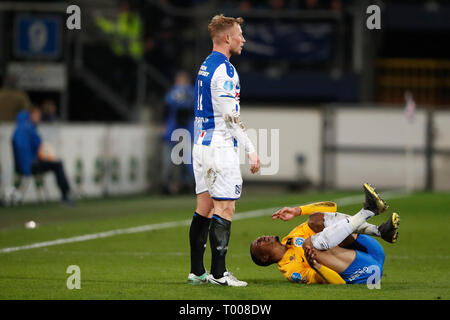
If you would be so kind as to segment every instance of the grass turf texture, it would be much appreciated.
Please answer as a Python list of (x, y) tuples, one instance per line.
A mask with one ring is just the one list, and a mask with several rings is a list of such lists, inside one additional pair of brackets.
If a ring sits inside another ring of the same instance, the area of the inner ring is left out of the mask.
[[(449, 275), (450, 265), (448, 244), (450, 240), (450, 194), (416, 193), (412, 195), (387, 200), (390, 207), (388, 212), (374, 218), (369, 222), (377, 224), (384, 222), (392, 211), (396, 211), (401, 215), (400, 235), (398, 244), (388, 244), (379, 239), (386, 252), (386, 258), (380, 290), (370, 290), (364, 285), (333, 286), (329, 285), (298, 285), (287, 282), (274, 265), (266, 268), (255, 266), (249, 255), (249, 245), (258, 235), (269, 234), (284, 236), (296, 225), (308, 219), (302, 216), (291, 222), (272, 221), (270, 215), (234, 221), (232, 225), (231, 240), (227, 257), (227, 266), (238, 278), (249, 283), (248, 287), (242, 288), (219, 287), (211, 285), (195, 286), (186, 284), (189, 267), (189, 255), (188, 226), (184, 226), (40, 248), (0, 254), (0, 299), (227, 299), (290, 299), (302, 300), (309, 299), (449, 299), (450, 279)], [(194, 197), (127, 197), (108, 199), (79, 201), (75, 207), (64, 207), (58, 204), (28, 205), (11, 208), (0, 208), (0, 249), (92, 233), (164, 222), (191, 219), (195, 204)], [(318, 193), (246, 195), (237, 203), (237, 212), (299, 204), (322, 200), (333, 200), (362, 193)], [(66, 286), (67, 277), (66, 270), (69, 265), (78, 265), (81, 269), (81, 290), (69, 290)], [(360, 210), (361, 204), (342, 205), (338, 203), (338, 211), (353, 214)], [(24, 222), (34, 219), (39, 225), (37, 229), (29, 230), (24, 228)], [(210, 261), (209, 243), (205, 256), (205, 266), (209, 269)]]

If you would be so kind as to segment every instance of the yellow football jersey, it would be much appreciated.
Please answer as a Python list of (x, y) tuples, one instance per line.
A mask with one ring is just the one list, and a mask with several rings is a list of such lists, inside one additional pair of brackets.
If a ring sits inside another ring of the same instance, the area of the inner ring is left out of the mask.
[(292, 282), (309, 284), (313, 283), (334, 284), (345, 284), (345, 282), (338, 273), (322, 265), (317, 271), (311, 268), (305, 257), (303, 247), (302, 249), (303, 241), (316, 233), (309, 227), (307, 221), (295, 228), (282, 240), (282, 244), (286, 245), (288, 249), (282, 259), (278, 263), (278, 268), (287, 279)]
[(305, 259), (304, 251), (302, 247), (304, 240), (315, 234), (315, 232), (309, 227), (307, 222), (305, 222), (293, 229), (287, 236), (283, 238), (281, 242), (288, 247), (288, 249), (282, 259), (278, 263), (278, 268), (289, 281), (299, 283), (327, 283), (314, 269), (313, 270)]

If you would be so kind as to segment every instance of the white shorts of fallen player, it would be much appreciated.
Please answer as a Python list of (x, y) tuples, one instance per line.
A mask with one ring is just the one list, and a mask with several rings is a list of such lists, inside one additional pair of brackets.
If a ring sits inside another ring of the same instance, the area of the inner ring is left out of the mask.
[(196, 195), (207, 191), (214, 200), (239, 200), (242, 190), (242, 178), (239, 160), (239, 152), (238, 148), (231, 146), (212, 146), (198, 145), (194, 144), (193, 149), (193, 167), (196, 185)]

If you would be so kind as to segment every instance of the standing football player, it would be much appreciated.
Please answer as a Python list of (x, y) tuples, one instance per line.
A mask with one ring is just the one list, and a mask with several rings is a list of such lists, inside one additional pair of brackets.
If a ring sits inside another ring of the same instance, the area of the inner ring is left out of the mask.
[[(244, 148), (250, 160), (250, 170), (253, 174), (259, 171), (260, 165), (260, 160), (255, 148), (246, 133), (245, 128), (240, 118), (240, 104), (239, 100), (240, 88), (239, 77), (236, 70), (229, 60), (232, 55), (240, 55), (245, 41), (242, 32), (241, 26), (243, 19), (216, 15), (211, 19), (208, 28), (213, 44), (213, 51), (201, 65), (196, 82), (195, 130), (193, 152), (193, 165), (196, 184), (197, 206), (191, 225), (189, 235), (190, 241), (191, 271), (188, 277), (188, 283), (195, 284), (208, 283), (230, 286), (247, 286), (246, 282), (238, 280), (227, 270), (225, 261), (230, 237), (231, 225), (235, 209), (235, 201), (240, 198), (242, 190), (242, 177), (240, 169), (238, 146)], [(208, 234), (212, 251), (211, 274), (207, 273), (204, 267), (203, 260)]]

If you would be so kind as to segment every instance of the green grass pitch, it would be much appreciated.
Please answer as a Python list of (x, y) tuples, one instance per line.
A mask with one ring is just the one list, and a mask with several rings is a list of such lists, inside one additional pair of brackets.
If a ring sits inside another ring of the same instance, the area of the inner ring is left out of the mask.
[[(349, 285), (341, 286), (292, 284), (285, 280), (275, 265), (265, 268), (258, 267), (253, 264), (249, 255), (249, 245), (258, 235), (269, 234), (284, 236), (296, 225), (307, 219), (302, 217), (290, 222), (272, 221), (269, 215), (236, 220), (232, 225), (231, 239), (227, 259), (227, 266), (238, 278), (249, 282), (248, 287), (242, 288), (219, 287), (211, 285), (193, 286), (186, 283), (189, 267), (189, 257), (188, 224), (129, 234), (116, 235), (99, 239), (0, 253), (0, 299), (224, 299), (228, 300), (277, 299), (289, 300), (324, 299), (450, 299), (450, 195), (443, 193), (416, 193), (386, 199), (390, 207), (388, 213), (372, 218), (371, 223), (379, 224), (384, 221), (390, 212), (397, 211), (401, 217), (399, 243), (389, 244), (379, 240), (386, 252), (386, 260), (380, 289), (369, 290), (366, 285)], [(138, 196), (80, 201), (73, 207), (64, 207), (58, 204), (27, 205), (11, 208), (0, 208), (0, 249), (14, 247), (119, 229), (176, 221), (191, 220), (196, 200), (193, 196), (177, 197)], [(237, 204), (237, 213), (322, 200), (348, 199), (361, 193), (334, 193), (244, 194)], [(81, 289), (68, 290), (66, 284), (68, 276), (66, 272), (68, 265), (78, 265), (81, 270)], [(338, 205), (338, 211), (351, 214), (356, 213), (362, 205), (358, 203)], [(34, 220), (40, 225), (35, 229), (24, 229), (24, 222)], [(205, 256), (205, 267), (210, 267), (210, 250), (208, 245)]]

